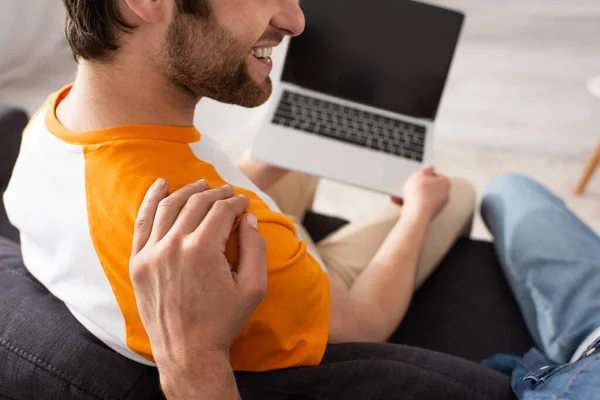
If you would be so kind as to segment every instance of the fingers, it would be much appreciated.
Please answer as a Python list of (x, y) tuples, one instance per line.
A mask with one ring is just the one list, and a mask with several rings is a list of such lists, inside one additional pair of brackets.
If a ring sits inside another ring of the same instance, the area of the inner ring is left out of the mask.
[(163, 200), (159, 203), (151, 235), (149, 239), (149, 243), (156, 243), (162, 239), (173, 226), (178, 216), (190, 197), (194, 194), (203, 192), (209, 189), (208, 184), (204, 181), (198, 181), (179, 189)]
[(239, 230), (239, 247), (240, 261), (237, 269), (236, 282), (239, 288), (249, 302), (249, 306), (256, 307), (262, 300), (266, 294), (267, 286), (266, 253), (266, 244), (256, 225), (256, 218), (253, 214), (248, 214), (242, 220)]
[(234, 189), (229, 184), (215, 189), (209, 190), (191, 195), (177, 218), (172, 230), (173, 233), (184, 234), (188, 234), (194, 231), (204, 219), (215, 202), (232, 197), (234, 193)]
[(216, 201), (212, 206), (206, 217), (192, 235), (194, 241), (209, 243), (212, 247), (216, 242), (221, 245), (220, 251), (225, 251), (225, 247), (236, 219), (243, 214), (249, 204), (249, 200), (247, 196), (243, 195), (239, 195), (228, 199)]
[(439, 173), (434, 176), (434, 177), (436, 181), (445, 183), (446, 185), (450, 186), (451, 182), (450, 178), (443, 174)]
[(435, 175), (435, 168), (434, 166), (430, 164), (426, 164), (422, 169), (422, 171), (424, 174), (431, 175)]
[(158, 179), (148, 190), (143, 200), (138, 213), (134, 228), (134, 236), (133, 241), (132, 256), (138, 254), (146, 244), (151, 235), (154, 221), (159, 204), (167, 195), (168, 185), (166, 181), (162, 179)]
[(444, 179), (449, 180), (449, 178), (445, 175), (438, 172), (436, 170), (434, 166), (430, 164), (426, 164), (422, 169), (421, 172), (426, 175), (431, 177)]

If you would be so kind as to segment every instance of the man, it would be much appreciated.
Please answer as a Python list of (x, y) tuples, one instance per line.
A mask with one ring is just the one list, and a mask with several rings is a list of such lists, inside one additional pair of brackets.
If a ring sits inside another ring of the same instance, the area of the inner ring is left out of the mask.
[[(268, 291), (265, 298), (236, 337), (230, 351), (234, 369), (244, 371), (263, 371), (320, 364), (328, 342), (384, 342), (403, 319), (415, 286), (424, 280), (460, 234), (469, 230), (473, 211), (473, 191), (469, 185), (456, 179), (451, 186), (449, 180), (428, 166), (407, 181), (404, 208), (391, 204), (315, 246), (294, 219), (300, 221), (314, 194), (316, 179), (245, 160), (237, 169), (207, 135), (201, 135), (192, 125), (195, 105), (203, 96), (252, 108), (265, 102), (271, 93), (269, 52), (285, 37), (301, 34), (305, 20), (296, 0), (63, 0), (67, 10), (66, 34), (80, 67), (74, 84), (50, 96), (24, 133), (22, 149), (5, 197), (9, 219), (20, 230), (25, 264), (32, 274), (68, 306), (73, 315), (94, 335), (117, 352), (140, 363), (155, 365), (152, 347), (139, 314), (128, 268), (135, 217), (147, 189), (157, 178), (164, 178), (172, 191), (201, 180), (216, 190), (210, 192), (214, 202), (234, 195), (248, 197), (247, 212), (256, 216), (259, 230), (267, 242)], [(227, 259), (234, 267), (238, 265), (239, 220), (227, 243)], [(168, 204), (158, 208), (161, 216)]]

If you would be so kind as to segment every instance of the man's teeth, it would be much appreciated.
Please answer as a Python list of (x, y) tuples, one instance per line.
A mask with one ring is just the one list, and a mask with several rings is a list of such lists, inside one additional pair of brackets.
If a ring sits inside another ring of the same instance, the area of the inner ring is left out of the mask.
[(259, 58), (267, 58), (271, 56), (273, 48), (271, 47), (258, 47), (260, 48), (255, 48), (251, 50), (251, 54), (256, 57)]

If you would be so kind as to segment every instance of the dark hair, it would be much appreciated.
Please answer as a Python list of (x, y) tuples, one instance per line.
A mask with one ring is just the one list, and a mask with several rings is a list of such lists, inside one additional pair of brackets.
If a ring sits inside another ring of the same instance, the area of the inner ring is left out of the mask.
[[(128, 23), (124, 20), (119, 10), (118, 4), (119, 0), (63, 0), (66, 10), (66, 18), (65, 33), (76, 60), (81, 59), (100, 61), (108, 61), (119, 48), (119, 44), (117, 40), (119, 31), (127, 33), (131, 33), (137, 26)], [(175, 0), (177, 11), (205, 18), (209, 16), (209, 0)]]

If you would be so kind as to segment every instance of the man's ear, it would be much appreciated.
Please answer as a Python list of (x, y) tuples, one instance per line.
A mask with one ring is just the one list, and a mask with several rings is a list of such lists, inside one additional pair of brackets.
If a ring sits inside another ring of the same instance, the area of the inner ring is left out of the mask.
[(124, 0), (127, 8), (141, 20), (147, 23), (156, 23), (167, 20), (170, 13), (168, 9), (173, 7), (172, 0)]

